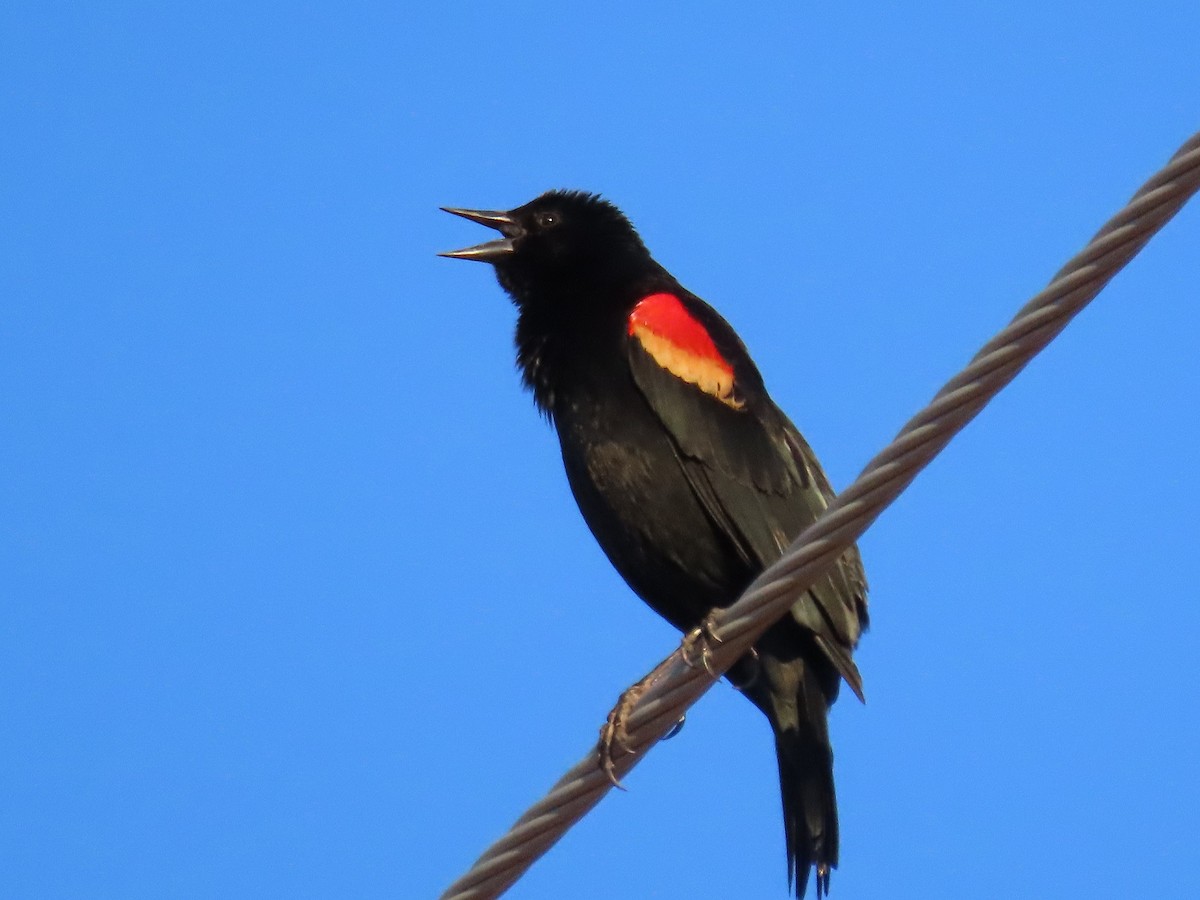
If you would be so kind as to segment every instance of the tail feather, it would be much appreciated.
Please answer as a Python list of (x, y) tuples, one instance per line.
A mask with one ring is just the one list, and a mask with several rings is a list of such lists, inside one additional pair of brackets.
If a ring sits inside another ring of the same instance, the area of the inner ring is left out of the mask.
[(816, 889), (818, 899), (828, 893), (831, 870), (838, 864), (838, 824), (832, 768), (832, 755), (824, 730), (825, 710), (821, 709), (818, 714), (821, 720), (819, 728), (809, 727), (815, 723), (806, 722), (797, 727), (776, 731), (776, 746), (782, 801), (789, 888), (794, 885), (797, 897), (804, 897), (811, 869), (816, 866)]
[(789, 885), (798, 897), (804, 897), (812, 868), (816, 867), (816, 892), (818, 899), (828, 894), (831, 870), (838, 865), (839, 830), (827, 718), (828, 708), (836, 693), (840, 676), (826, 660), (794, 655), (780, 660), (760, 645), (760, 658), (766, 678), (745, 693), (767, 714), (774, 732), (781, 790)]

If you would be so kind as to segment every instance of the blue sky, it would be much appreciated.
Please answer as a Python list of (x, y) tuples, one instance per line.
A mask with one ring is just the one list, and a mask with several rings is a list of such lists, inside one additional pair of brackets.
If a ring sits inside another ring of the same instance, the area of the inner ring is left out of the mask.
[[(617, 693), (675, 646), (676, 635), (633, 598), (593, 544), (569, 497), (552, 434), (519, 389), (511, 358), (513, 311), (485, 267), (435, 257), (485, 235), (437, 206), (510, 207), (554, 186), (600, 190), (629, 213), (658, 258), (739, 328), (772, 388), (841, 487), (1200, 124), (1199, 8), (1193, 3), (832, 6), (542, 3), (142, 4), (7, 4), (0, 14), (0, 890), (7, 897), (431, 897), (447, 885), (588, 747)], [(832, 714), (844, 843), (835, 898), (1200, 896), (1200, 801), (1196, 576), (1200, 209), (1193, 205), (958, 439), (861, 541), (872, 589), (873, 627), (859, 653), (869, 705), (844, 697)], [(511, 892), (526, 898), (784, 896), (784, 860), (773, 754), (765, 721), (725, 685), (695, 707), (688, 722)]]

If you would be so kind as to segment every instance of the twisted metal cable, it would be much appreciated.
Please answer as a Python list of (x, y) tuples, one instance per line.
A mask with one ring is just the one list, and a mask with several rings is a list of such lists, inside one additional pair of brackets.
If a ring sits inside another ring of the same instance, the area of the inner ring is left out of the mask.
[[(635, 686), (638, 697), (627, 719), (626, 753), (615, 760), (618, 778), (628, 772), (687, 710), (838, 558), (968, 422), (1025, 367), (1200, 188), (1200, 132), (1174, 155), (1053, 279), (1049, 285), (1022, 308), (1012, 322), (982, 348), (965, 369), (948, 382), (927, 407), (905, 425), (894, 441), (870, 462), (853, 484), (835, 499), (821, 517), (799, 535), (777, 562), (765, 569), (732, 606), (714, 612), (710, 620), (708, 670), (688, 665), (678, 649)], [(442, 900), (482, 900), (499, 896), (606, 794), (613, 784), (598, 766), (597, 746), (569, 771), (442, 895)]]

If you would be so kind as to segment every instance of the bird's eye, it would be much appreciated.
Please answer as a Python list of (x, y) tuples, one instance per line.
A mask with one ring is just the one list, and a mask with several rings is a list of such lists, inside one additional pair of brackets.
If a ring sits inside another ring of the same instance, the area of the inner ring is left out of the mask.
[(549, 228), (555, 226), (559, 223), (559, 218), (556, 214), (548, 212), (542, 212), (537, 217), (537, 224), (542, 228)]

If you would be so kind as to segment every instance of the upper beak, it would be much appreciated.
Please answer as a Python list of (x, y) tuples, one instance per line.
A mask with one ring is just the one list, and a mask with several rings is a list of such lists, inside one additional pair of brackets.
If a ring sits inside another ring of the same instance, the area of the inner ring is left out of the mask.
[(520, 227), (508, 212), (441, 207), (444, 211), (499, 230), (505, 237), (458, 250), (444, 252), (437, 254), (444, 257), (492, 262), (496, 262), (516, 252), (513, 241), (521, 232)]

